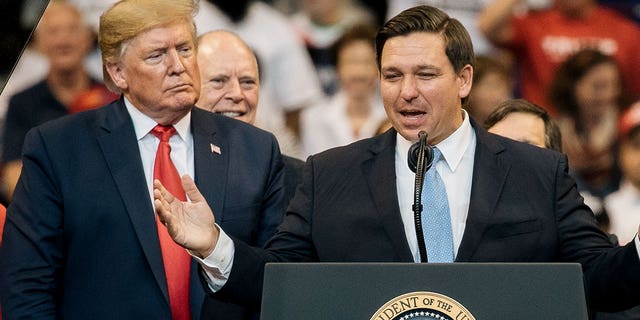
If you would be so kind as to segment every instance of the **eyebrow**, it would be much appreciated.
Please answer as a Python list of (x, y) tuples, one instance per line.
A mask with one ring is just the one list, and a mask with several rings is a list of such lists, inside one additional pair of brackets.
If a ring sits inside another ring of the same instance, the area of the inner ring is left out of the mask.
[[(416, 71), (428, 69), (431, 70), (441, 70), (441, 68), (434, 65), (426, 64), (421, 64), (423, 65), (418, 65), (411, 68), (411, 70)], [(382, 72), (395, 71), (399, 71), (401, 70), (397, 67), (393, 66), (388, 66), (390, 67), (386, 67), (382, 68)]]

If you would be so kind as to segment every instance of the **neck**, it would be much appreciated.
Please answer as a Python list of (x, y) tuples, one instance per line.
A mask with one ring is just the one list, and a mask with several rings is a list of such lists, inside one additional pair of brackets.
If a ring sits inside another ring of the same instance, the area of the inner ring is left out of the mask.
[(88, 74), (82, 69), (76, 69), (78, 70), (62, 71), (51, 71), (47, 77), (47, 83), (54, 94), (65, 106), (68, 106), (73, 100), (78, 93), (89, 88), (91, 84), (91, 80)]
[(351, 117), (368, 117), (371, 112), (371, 106), (369, 98), (355, 98), (349, 97), (347, 103), (347, 114)]

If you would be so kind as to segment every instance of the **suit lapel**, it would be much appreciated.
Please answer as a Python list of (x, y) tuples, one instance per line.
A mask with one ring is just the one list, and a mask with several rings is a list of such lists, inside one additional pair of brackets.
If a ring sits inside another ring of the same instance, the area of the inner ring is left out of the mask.
[(105, 115), (97, 136), (99, 144), (136, 233), (154, 276), (168, 302), (168, 293), (154, 212), (146, 182), (133, 124), (121, 98), (109, 106), (105, 111)]
[(362, 162), (362, 169), (374, 202), (387, 235), (401, 260), (407, 262), (413, 262), (413, 257), (408, 245), (399, 208), (396, 189), (395, 160), (395, 148), (396, 130), (389, 130), (382, 136), (369, 148), (370, 156)]
[(473, 175), (469, 210), (463, 236), (456, 259), (457, 262), (470, 261), (480, 241), (483, 234), (489, 223), (505, 183), (510, 167), (508, 164), (502, 163), (499, 155), (504, 149), (497, 140), (490, 137), (488, 132), (479, 128), (473, 122), (477, 140), (474, 163)]
[(225, 132), (219, 128), (219, 123), (213, 119), (215, 115), (197, 108), (193, 108), (191, 117), (194, 142), (194, 167), (196, 183), (200, 191), (207, 200), (215, 215), (217, 221), (221, 221), (223, 217), (224, 198), (227, 184), (230, 152), (228, 142), (225, 138)]

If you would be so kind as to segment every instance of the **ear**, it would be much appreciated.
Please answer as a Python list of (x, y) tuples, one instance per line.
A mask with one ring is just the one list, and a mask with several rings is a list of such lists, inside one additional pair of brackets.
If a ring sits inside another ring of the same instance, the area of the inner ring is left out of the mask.
[(122, 66), (121, 62), (106, 62), (106, 69), (113, 82), (120, 90), (124, 92), (128, 87), (126, 79), (126, 75)]
[(473, 67), (467, 63), (458, 74), (459, 88), (459, 94), (462, 99), (468, 96), (471, 90), (473, 79)]

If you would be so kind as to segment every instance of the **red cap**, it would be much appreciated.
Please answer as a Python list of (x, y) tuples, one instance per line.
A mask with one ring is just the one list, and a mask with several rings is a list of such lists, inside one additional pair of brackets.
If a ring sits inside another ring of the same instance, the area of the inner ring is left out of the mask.
[(619, 138), (626, 138), (633, 129), (640, 127), (640, 101), (636, 102), (631, 107), (624, 112), (619, 121)]

